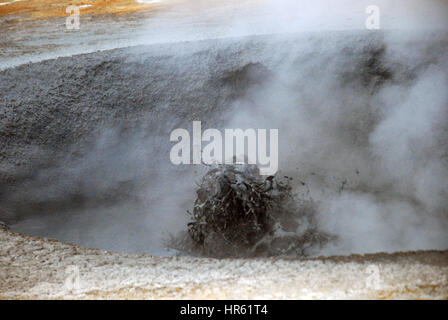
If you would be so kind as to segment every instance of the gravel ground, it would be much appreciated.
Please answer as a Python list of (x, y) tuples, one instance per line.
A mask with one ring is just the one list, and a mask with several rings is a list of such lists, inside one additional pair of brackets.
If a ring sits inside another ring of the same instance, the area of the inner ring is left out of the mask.
[(252, 260), (226, 260), (180, 257), (155, 257), (147, 255), (131, 255), (85, 248), (52, 240), (26, 236), (2, 230), (0, 234), (0, 298), (5, 299), (448, 299), (448, 251), (434, 251), (387, 254), (355, 255), (344, 257), (318, 258), (311, 260), (260, 259)]

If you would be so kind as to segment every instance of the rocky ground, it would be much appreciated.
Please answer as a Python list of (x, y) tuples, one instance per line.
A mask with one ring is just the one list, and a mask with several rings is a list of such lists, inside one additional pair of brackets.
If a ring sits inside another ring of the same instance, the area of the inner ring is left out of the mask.
[(0, 234), (0, 298), (5, 299), (212, 299), (397, 299), (448, 299), (448, 251), (434, 251), (387, 254), (357, 255), (306, 260), (292, 259), (229, 260), (169, 257), (155, 257), (147, 255), (131, 255), (85, 248), (52, 240), (26, 236), (1, 229)]

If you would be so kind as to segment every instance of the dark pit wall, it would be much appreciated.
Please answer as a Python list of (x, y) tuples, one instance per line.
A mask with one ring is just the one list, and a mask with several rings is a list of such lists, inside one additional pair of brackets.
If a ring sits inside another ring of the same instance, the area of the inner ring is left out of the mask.
[(448, 248), (446, 202), (447, 198), (446, 131), (447, 35), (442, 32), (396, 35), (377, 32), (336, 32), (281, 36), (266, 36), (134, 47), (93, 53), (23, 65), (0, 72), (1, 216), (15, 231), (73, 242), (86, 246), (120, 251), (172, 254), (165, 246), (164, 238), (186, 229), (187, 213), (195, 199), (195, 183), (206, 169), (196, 166), (173, 166), (169, 158), (171, 131), (178, 127), (191, 130), (192, 120), (201, 120), (203, 128), (278, 128), (280, 170), (293, 177), (298, 194), (315, 200), (319, 227), (335, 236), (333, 241), (323, 248), (310, 250), (310, 255), (324, 254)]

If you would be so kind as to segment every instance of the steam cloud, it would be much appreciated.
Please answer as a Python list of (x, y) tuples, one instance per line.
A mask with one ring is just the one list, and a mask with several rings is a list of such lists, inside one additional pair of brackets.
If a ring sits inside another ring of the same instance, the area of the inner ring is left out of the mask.
[[(365, 61), (352, 61), (336, 48), (357, 48), (359, 39), (346, 39), (336, 44), (329, 35), (325, 44), (310, 40), (301, 44), (289, 43), (291, 55), (285, 57), (283, 50), (271, 51), (266, 59), (272, 63), (270, 80), (250, 88), (243, 98), (233, 105), (234, 117), (226, 126), (236, 128), (280, 128), (281, 141), (280, 166), (287, 173), (307, 183), (308, 192), (320, 203), (318, 221), (324, 230), (337, 235), (338, 241), (324, 249), (326, 254), (427, 249), (447, 249), (448, 214), (446, 210), (448, 186), (447, 148), (448, 76), (446, 37), (448, 14), (448, 3), (443, 1), (401, 1), (393, 3), (380, 1), (375, 3), (381, 10), (382, 28), (393, 32), (382, 34), (376, 39), (380, 45), (374, 44), (363, 53)], [(304, 1), (266, 1), (261, 5), (245, 2), (250, 21), (234, 15), (212, 32), (215, 37), (255, 34), (310, 31), (314, 31), (360, 29), (364, 28), (365, 8), (371, 3), (364, 1), (320, 1), (311, 3)], [(421, 45), (428, 36), (428, 30), (438, 30), (431, 33), (433, 47)], [(200, 32), (193, 32), (182, 36), (200, 38)], [(308, 58), (315, 53), (318, 58)], [(425, 17), (431, 16), (431, 24)]]

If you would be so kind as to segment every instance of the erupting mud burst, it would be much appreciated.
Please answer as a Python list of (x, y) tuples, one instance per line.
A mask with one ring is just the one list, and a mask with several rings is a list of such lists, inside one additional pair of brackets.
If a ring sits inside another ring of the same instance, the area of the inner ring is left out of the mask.
[(330, 236), (318, 231), (314, 220), (315, 204), (312, 199), (307, 200), (301, 199), (294, 195), (291, 183), (292, 178), (286, 176), (282, 178), (275, 176), (264, 177), (259, 174), (259, 169), (253, 165), (219, 165), (206, 173), (198, 187), (193, 212), (189, 212), (192, 221), (188, 224), (188, 235), (185, 233), (178, 238), (171, 239), (170, 245), (182, 250), (202, 255), (216, 257), (238, 257), (286, 255), (291, 256), (305, 256), (311, 254), (313, 249), (324, 244), (329, 240)]

